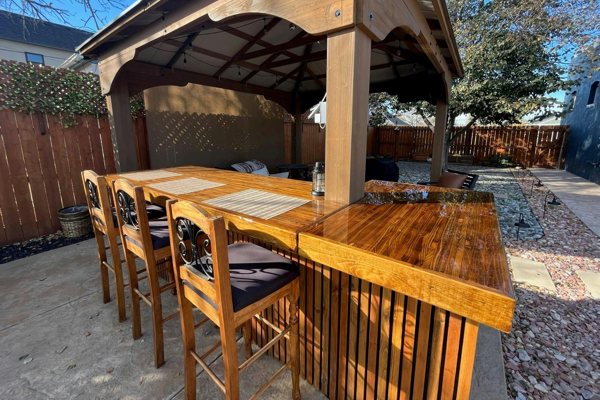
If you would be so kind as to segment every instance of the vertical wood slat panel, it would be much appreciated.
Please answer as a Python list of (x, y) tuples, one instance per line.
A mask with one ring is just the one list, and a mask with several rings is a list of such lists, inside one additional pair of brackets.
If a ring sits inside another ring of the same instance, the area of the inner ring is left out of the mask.
[[(451, 313), (320, 265), (280, 249), (278, 252), (289, 257), (300, 265), (303, 289), (300, 294), (314, 299), (302, 299), (300, 320), (306, 319), (301, 334), (301, 360), (305, 360), (305, 368), (301, 376), (331, 399), (400, 399), (468, 399), (478, 331), (478, 324)], [(253, 324), (253, 340), (260, 346), (266, 344), (265, 327), (260, 324)], [(274, 353), (283, 363), (286, 359), (285, 352), (279, 350)], [(234, 234), (230, 237), (237, 240), (248, 240), (243, 235)], [(273, 311), (268, 318), (281, 318), (280, 312)], [(324, 307), (326, 302), (331, 305), (329, 311)], [(311, 324), (310, 318), (321, 320)], [(258, 240), (251, 241), (263, 245)]]

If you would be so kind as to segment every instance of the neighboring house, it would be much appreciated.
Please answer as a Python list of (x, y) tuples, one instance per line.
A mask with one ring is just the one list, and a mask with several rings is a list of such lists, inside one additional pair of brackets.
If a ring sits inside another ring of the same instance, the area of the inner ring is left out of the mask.
[[(599, 65), (594, 66), (588, 65), (587, 70), (582, 73), (582, 79), (578, 87), (572, 89), (565, 98), (566, 107), (570, 111), (566, 116), (563, 122), (571, 127), (566, 154), (566, 169), (571, 172), (584, 178), (600, 184), (600, 73)], [(595, 50), (600, 53), (600, 46)]]
[[(90, 32), (24, 16), (0, 10), (0, 59), (34, 63), (48, 66), (59, 67), (74, 54), (75, 48), (93, 34)], [(85, 72), (96, 72), (96, 63), (86, 63), (75, 69)]]

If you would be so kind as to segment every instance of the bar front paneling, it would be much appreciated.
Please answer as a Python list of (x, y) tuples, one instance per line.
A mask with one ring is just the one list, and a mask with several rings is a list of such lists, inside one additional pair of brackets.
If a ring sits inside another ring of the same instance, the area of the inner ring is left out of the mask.
[[(306, 259), (288, 251), (278, 250), (300, 265), (302, 288), (300, 307), (301, 376), (330, 399), (468, 399), (470, 387), (478, 325), (473, 321), (402, 294)], [(253, 324), (253, 339), (259, 347), (274, 337), (273, 330), (259, 322)], [(265, 313), (265, 318), (281, 327), (286, 318), (287, 303)], [(230, 240), (260, 242), (237, 233), (230, 233)], [(282, 362), (287, 362), (285, 349), (279, 348), (271, 353)]]

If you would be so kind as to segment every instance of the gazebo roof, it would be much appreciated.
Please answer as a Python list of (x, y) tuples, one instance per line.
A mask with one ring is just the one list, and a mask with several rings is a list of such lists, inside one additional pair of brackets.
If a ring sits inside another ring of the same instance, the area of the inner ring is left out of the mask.
[[(189, 2), (178, 0), (137, 1), (110, 24), (80, 46), (79, 51), (86, 57), (110, 58), (117, 49), (127, 49), (126, 43), (137, 38), (142, 39), (141, 46), (133, 46), (136, 54), (123, 71), (132, 71), (127, 76), (130, 91), (135, 92), (159, 84), (184, 84), (191, 82), (262, 94), (291, 108), (289, 93), (300, 95), (303, 110), (312, 104), (325, 92), (325, 82), (327, 51), (327, 35), (349, 21), (335, 21), (350, 13), (342, 5), (335, 11), (323, 10), (326, 16), (333, 12), (332, 21), (315, 21), (300, 14), (312, 13), (319, 18), (321, 4), (326, 2), (281, 0), (262, 7), (269, 13), (245, 12), (243, 2), (234, 0), (210, 2), (194, 21), (184, 24), (151, 40), (143, 40), (153, 33), (152, 27), (171, 26), (184, 7), (189, 6)], [(409, 26), (394, 27), (389, 33), (379, 30), (377, 26), (364, 26), (372, 38), (370, 88), (371, 92), (384, 91), (397, 94), (404, 100), (432, 100), (438, 95), (444, 75), (440, 69), (446, 69), (446, 79), (463, 74), (445, 5), (442, 0), (390, 1), (396, 12), (402, 12), (402, 6), (416, 9), (421, 14), (410, 18), (427, 22), (417, 33)], [(105, 92), (110, 92), (110, 83), (104, 76), (103, 87)], [(380, 16), (371, 10), (367, 18), (372, 22)], [(356, 0), (349, 10), (360, 8), (360, 0)], [(366, 0), (361, 6), (368, 9)]]

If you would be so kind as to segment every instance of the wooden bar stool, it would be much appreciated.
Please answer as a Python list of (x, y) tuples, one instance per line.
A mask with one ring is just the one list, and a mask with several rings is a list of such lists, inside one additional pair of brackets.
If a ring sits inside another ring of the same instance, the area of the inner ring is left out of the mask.
[[(119, 231), (111, 209), (110, 198), (110, 190), (104, 177), (100, 176), (93, 171), (86, 170), (82, 172), (82, 179), (98, 250), (103, 299), (104, 303), (110, 302), (110, 292), (108, 275), (108, 271), (112, 272), (115, 280), (116, 299), (118, 314), (118, 320), (121, 322), (126, 319), (126, 311), (124, 291), (124, 282), (121, 261), (117, 239), (119, 235)], [(107, 248), (111, 253), (112, 263), (109, 262), (107, 256)], [(105, 246), (104, 235), (108, 240), (108, 248)]]
[[(299, 376), (298, 302), (299, 296), (299, 270), (289, 260), (252, 243), (237, 243), (227, 246), (227, 235), (223, 218), (210, 216), (204, 211), (191, 203), (168, 201), (167, 207), (173, 264), (179, 304), (184, 350), (184, 365), (185, 395), (187, 400), (196, 399), (196, 363), (201, 366), (225, 394), (226, 399), (239, 400), (239, 374), (280, 340), (288, 337), (290, 361), (279, 369), (251, 398), (257, 398), (289, 364), (292, 372), (292, 399), (300, 399)], [(218, 342), (201, 356), (196, 351), (194, 329), (202, 323), (195, 325), (192, 313), (193, 306), (197, 308), (209, 319), (220, 328), (220, 342), (223, 357), (225, 380), (221, 380), (207, 365), (205, 358), (219, 347)], [(282, 330), (272, 324), (268, 325), (278, 333), (273, 339), (253, 355), (250, 332), (252, 318), (263, 319), (258, 313), (276, 303), (286, 296), (290, 302), (288, 326)], [(246, 360), (238, 366), (236, 340), (236, 330), (243, 326)]]
[[(161, 294), (175, 287), (172, 270), (168, 270), (171, 279), (164, 285), (160, 284), (157, 264), (170, 261), (171, 254), (169, 245), (168, 224), (166, 218), (149, 220), (147, 208), (142, 187), (134, 187), (124, 179), (118, 179), (113, 184), (114, 201), (117, 208), (117, 217), (121, 240), (129, 273), (132, 309), (132, 332), (134, 340), (140, 338), (142, 334), (141, 327), (140, 300), (144, 301), (152, 309), (154, 356), (156, 369), (164, 364), (164, 354), (163, 323), (178, 315), (177, 310), (163, 318)], [(139, 288), (139, 280), (148, 278), (149, 293), (143, 293)], [(144, 262), (145, 268), (140, 270), (136, 268), (135, 257), (139, 258)], [(146, 272), (144, 276), (137, 276)]]

